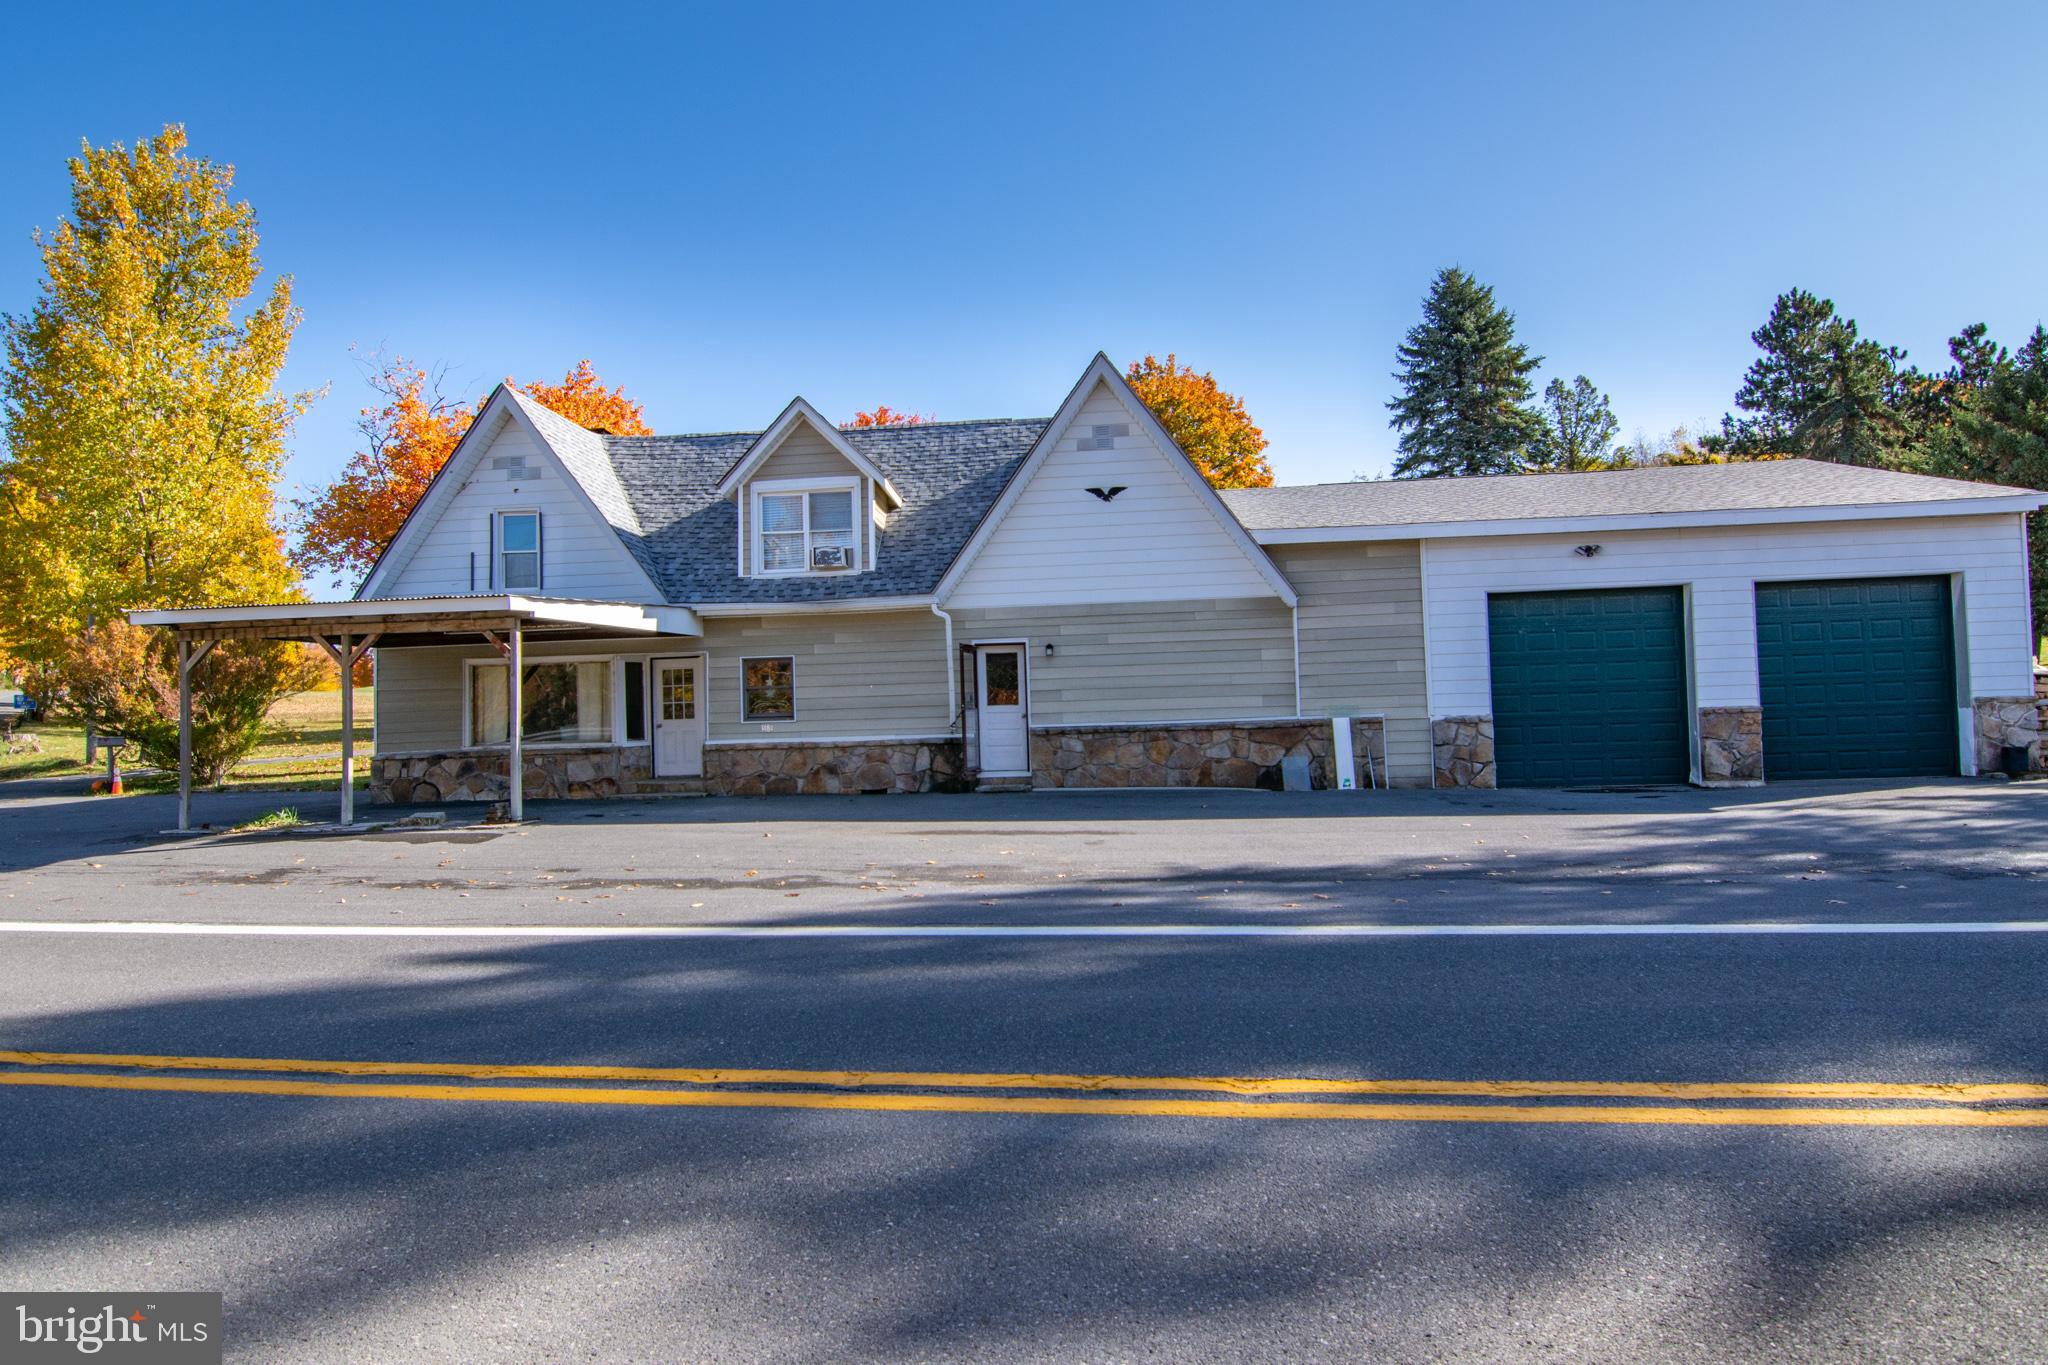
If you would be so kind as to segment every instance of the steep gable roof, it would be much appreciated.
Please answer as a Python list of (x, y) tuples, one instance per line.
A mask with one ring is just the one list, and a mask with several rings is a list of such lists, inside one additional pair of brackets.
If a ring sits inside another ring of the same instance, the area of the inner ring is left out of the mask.
[(647, 560), (641, 527), (603, 447), (603, 438), (572, 423), (502, 382), (490, 393), (446, 461), (357, 590), (356, 599), (370, 598), (372, 589), (397, 580), (416, 547), (438, 521), (478, 458), (508, 422), (522, 426), (541, 450), (554, 457), (568, 476), (567, 483), (593, 517), (612, 528), (618, 535), (625, 552), (655, 590), (658, 581)]
[(1041, 434), (1028, 456), (1011, 474), (999, 496), (985, 511), (973, 533), (934, 589), (942, 598), (959, 586), (1036, 470), (1044, 463), (1100, 385), (1118, 398), (1129, 417), (1171, 461), (1171, 465), (1229, 540), (1278, 597), (1291, 606), (1297, 602), (1296, 590), (1223, 502), (1207, 480), (1131, 388), (1123, 374), (1104, 353), (1098, 352)]

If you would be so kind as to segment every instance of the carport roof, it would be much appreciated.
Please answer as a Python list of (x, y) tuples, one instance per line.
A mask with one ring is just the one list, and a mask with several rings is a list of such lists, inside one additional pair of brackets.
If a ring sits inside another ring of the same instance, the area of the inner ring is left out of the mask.
[[(1742, 514), (1881, 509), (1888, 515), (2024, 510), (2048, 503), (2048, 495), (2011, 487), (1797, 459), (1692, 466), (1664, 466), (1600, 472), (1373, 481), (1226, 490), (1220, 495), (1240, 521), (1260, 539), (1294, 539), (1290, 532), (1340, 528), (1404, 528), (1411, 534), (1485, 534), (1494, 522), (1571, 522), (1599, 518), (1674, 519), (1673, 524), (1710, 524), (1720, 513), (1737, 522), (1762, 519)], [(2008, 506), (1960, 506), (1991, 502)]]
[(470, 636), (482, 629), (500, 630), (516, 621), (523, 629), (569, 638), (600, 635), (640, 634), (701, 635), (701, 620), (689, 608), (610, 601), (498, 594), (222, 606), (132, 611), (128, 619), (137, 626), (172, 628), (193, 639), (317, 639), (347, 633), (359, 638), (378, 634), (382, 645), (441, 643), (451, 636)]

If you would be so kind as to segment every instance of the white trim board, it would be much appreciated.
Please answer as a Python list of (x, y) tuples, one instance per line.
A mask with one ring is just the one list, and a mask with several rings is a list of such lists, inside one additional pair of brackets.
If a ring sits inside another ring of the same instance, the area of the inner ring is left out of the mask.
[(1946, 516), (1976, 516), (2009, 512), (2030, 512), (2045, 504), (2040, 495), (2029, 493), (2004, 497), (1940, 500), (1923, 502), (1633, 514), (1597, 516), (1476, 520), (1406, 524), (1350, 525), (1304, 528), (1270, 528), (1250, 531), (1252, 538), (1262, 545), (1273, 545), (1571, 533), (1895, 519)]

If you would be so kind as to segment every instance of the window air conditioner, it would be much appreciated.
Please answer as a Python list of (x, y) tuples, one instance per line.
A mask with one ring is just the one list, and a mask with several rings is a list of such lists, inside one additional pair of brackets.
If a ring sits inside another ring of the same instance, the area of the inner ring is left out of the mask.
[(813, 546), (811, 554), (811, 565), (813, 569), (847, 569), (852, 567), (852, 549), (841, 546)]

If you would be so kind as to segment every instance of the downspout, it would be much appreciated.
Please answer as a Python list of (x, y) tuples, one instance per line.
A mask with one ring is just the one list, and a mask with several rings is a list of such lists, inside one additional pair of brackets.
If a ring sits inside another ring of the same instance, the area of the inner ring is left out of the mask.
[(1296, 702), (1294, 710), (1297, 717), (1304, 716), (1301, 671), (1299, 631), (1299, 607), (1298, 602), (1291, 607), (1294, 663), (1294, 690)]
[(949, 718), (949, 726), (959, 723), (958, 683), (955, 674), (957, 663), (954, 648), (954, 625), (952, 617), (934, 602), (929, 609), (944, 622), (947, 690)]

